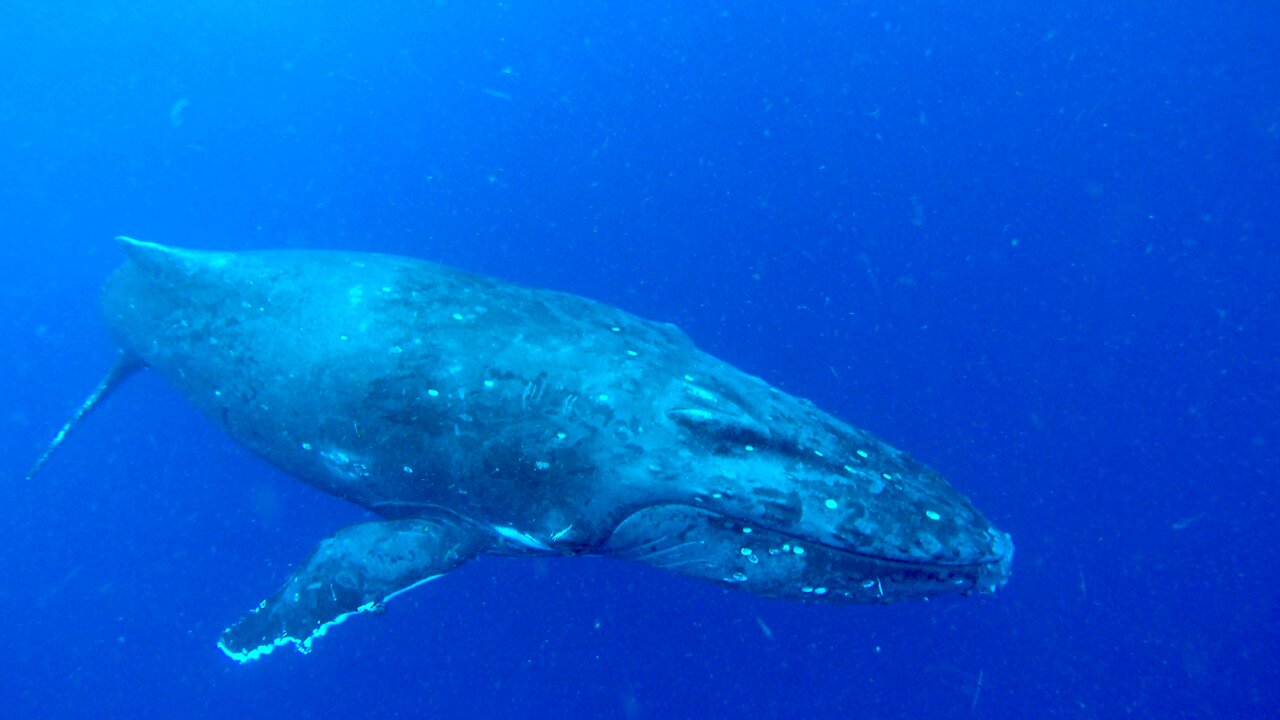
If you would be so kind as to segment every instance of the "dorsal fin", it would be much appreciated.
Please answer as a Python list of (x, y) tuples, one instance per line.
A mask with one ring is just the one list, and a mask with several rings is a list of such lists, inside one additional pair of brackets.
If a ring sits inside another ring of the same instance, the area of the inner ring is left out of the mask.
[(116, 240), (120, 242), (128, 258), (148, 277), (155, 281), (170, 284), (180, 283), (202, 269), (213, 269), (225, 266), (232, 257), (232, 253), (191, 250), (166, 246), (157, 243), (141, 241), (125, 236), (117, 236)]
[(138, 357), (121, 350), (112, 368), (91, 394), (82, 404), (56, 435), (27, 474), (27, 480), (33, 479), (38, 473), (49, 458), (62, 443), (71, 430), (122, 382), (142, 367), (143, 363)]

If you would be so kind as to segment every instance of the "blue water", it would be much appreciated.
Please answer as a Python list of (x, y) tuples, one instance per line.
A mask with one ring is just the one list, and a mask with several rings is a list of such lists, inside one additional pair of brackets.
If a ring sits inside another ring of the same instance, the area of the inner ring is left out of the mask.
[[(1270, 2), (993, 3), (397, 2), (6, 2), (0, 26), (0, 429), (4, 516), (0, 530), (0, 717), (441, 717), (1280, 718), (1280, 453), (1280, 12)], [(941, 470), (1018, 543), (1013, 580), (996, 596), (877, 607), (807, 606), (740, 595), (651, 569), (605, 560), (481, 560), (329, 633), (309, 657), (286, 651), (241, 668), (214, 647), (219, 631), (271, 592), (319, 539), (363, 514), (272, 469), (218, 433), (155, 376), (140, 375), (91, 418), (32, 484), (20, 479), (45, 442), (109, 367), (113, 351), (96, 311), (98, 285), (121, 259), (114, 235), (202, 248), (339, 247), (413, 255), (531, 285), (571, 291), (682, 326), (702, 347), (885, 438)]]

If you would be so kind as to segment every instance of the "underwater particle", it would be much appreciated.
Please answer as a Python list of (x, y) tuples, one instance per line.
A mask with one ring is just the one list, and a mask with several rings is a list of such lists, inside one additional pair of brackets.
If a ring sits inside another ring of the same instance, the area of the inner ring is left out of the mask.
[(631, 357), (637, 357), (639, 353), (633, 350), (627, 350), (627, 355)]
[(856, 453), (860, 458), (865, 459), (869, 457), (868, 453), (864, 450), (857, 450)]
[(183, 112), (190, 103), (189, 99), (185, 98), (180, 98), (171, 105), (169, 113), (170, 122), (172, 127), (180, 127), (183, 123)]
[(926, 518), (927, 516), (931, 520), (937, 521), (941, 519), (940, 514), (932, 510), (925, 511)]
[(406, 465), (402, 468), (405, 473), (410, 474), (414, 473), (413, 472), (413, 468), (410, 466)]
[(740, 553), (744, 556), (750, 556), (753, 552), (751, 548), (744, 547), (740, 549)]
[(438, 390), (434, 389), (428, 389), (427, 394), (431, 397), (437, 397), (439, 394)]
[(834, 510), (838, 508), (838, 504), (836, 500), (832, 499), (827, 499), (824, 503), (825, 507), (830, 510)]
[(796, 555), (804, 555), (805, 550), (802, 546), (797, 545), (792, 547), (792, 552)]
[(465, 317), (459, 313), (454, 313), (453, 312), (452, 317), (455, 321), (462, 321)]
[(750, 445), (746, 445), (744, 449), (748, 452), (752, 452), (755, 450), (754, 446)]

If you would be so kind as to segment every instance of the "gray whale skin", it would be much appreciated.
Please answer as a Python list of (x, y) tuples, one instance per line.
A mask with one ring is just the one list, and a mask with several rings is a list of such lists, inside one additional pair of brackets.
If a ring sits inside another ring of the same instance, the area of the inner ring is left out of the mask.
[(202, 252), (119, 238), (129, 259), (108, 279), (103, 292), (105, 319), (122, 353), (114, 370), (51, 444), (38, 468), (75, 423), (133, 371), (146, 366), (164, 377), (206, 417), (255, 453), (310, 485), (359, 505), (382, 519), (347, 527), (321, 542), (278, 591), (225, 631), (218, 645), (232, 659), (245, 663), (288, 645), (306, 653), (329, 628), (482, 555), (595, 555), (632, 560), (758, 595), (814, 602), (881, 603), (940, 595), (992, 592), (1007, 581), (1014, 550), (1009, 536), (997, 530), (938, 474), (875, 437), (698, 350), (681, 331), (581, 297), (518, 286), (401, 256), (321, 251)]

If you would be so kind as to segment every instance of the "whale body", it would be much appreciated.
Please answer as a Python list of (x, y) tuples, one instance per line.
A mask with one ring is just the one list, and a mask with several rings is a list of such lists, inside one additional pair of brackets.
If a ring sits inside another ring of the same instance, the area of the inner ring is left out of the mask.
[(69, 426), (133, 371), (146, 367), (165, 377), (207, 418), (264, 459), (311, 485), (366, 508), (383, 519), (345, 528), (321, 542), (279, 590), (223, 633), (218, 646), (231, 658), (245, 663), (286, 645), (305, 652), (331, 627), (482, 555), (599, 555), (640, 562), (750, 593), (813, 602), (879, 603), (957, 593), (993, 592), (1008, 580), (1013, 543), (933, 470), (875, 437), (697, 349), (680, 330), (577, 296), (522, 287), (411, 258), (352, 252), (310, 251), (202, 252), (120, 238), (128, 259), (108, 280), (102, 293), (105, 317), (122, 359)]

